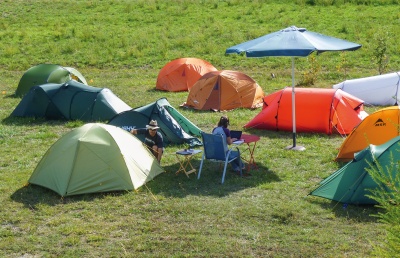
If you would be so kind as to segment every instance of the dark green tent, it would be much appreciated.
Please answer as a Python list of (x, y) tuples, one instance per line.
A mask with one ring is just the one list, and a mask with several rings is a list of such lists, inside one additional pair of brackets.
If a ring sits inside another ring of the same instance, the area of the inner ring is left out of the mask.
[(62, 119), (71, 120), (94, 121), (108, 121), (117, 114), (132, 108), (106, 88), (99, 88), (86, 85), (70, 79), (67, 83), (59, 84), (50, 83), (32, 87), (28, 93), (23, 97), (21, 101), (10, 116), (25, 117), (43, 117), (47, 119)]
[[(170, 105), (166, 98), (161, 98), (155, 102), (127, 111), (121, 113), (117, 115), (109, 121), (109, 124), (120, 127), (129, 131), (132, 129), (144, 128), (152, 120), (157, 120), (160, 131), (162, 133), (165, 143), (168, 144), (172, 143), (177, 144), (187, 143), (191, 146), (202, 146), (201, 141), (196, 137), (201, 137), (201, 129), (200, 129)], [(137, 135), (139, 139), (144, 140), (143, 135)]]
[(59, 65), (51, 64), (39, 64), (39, 65), (32, 67), (25, 72), (21, 78), (18, 85), (15, 95), (21, 97), (28, 93), (31, 87), (48, 83), (63, 83), (67, 82), (72, 79), (87, 85), (87, 83), (85, 79), (81, 73), (75, 69), (70, 67), (63, 67)]
[(390, 166), (394, 163), (398, 162), (400, 159), (400, 137), (396, 137), (381, 145), (371, 145), (363, 150), (355, 154), (354, 159), (325, 179), (320, 182), (320, 186), (309, 194), (312, 195), (321, 197), (349, 204), (376, 204), (376, 201), (366, 196), (371, 194), (370, 190), (378, 189), (379, 185), (376, 183), (366, 169), (371, 169), (371, 165), (377, 168), (377, 165), (381, 166), (386, 173), (391, 173), (392, 178), (394, 178), (398, 172), (395, 166)]

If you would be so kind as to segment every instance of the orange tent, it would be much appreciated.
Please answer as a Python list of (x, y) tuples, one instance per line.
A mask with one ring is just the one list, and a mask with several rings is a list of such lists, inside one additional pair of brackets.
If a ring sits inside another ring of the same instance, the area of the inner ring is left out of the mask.
[(218, 71), (213, 65), (206, 61), (200, 59), (194, 58), (179, 58), (181, 59), (176, 59), (166, 64), (159, 72), (156, 84), (156, 89), (160, 90), (177, 92), (178, 91), (188, 91), (199, 78), (203, 75), (211, 71)]
[[(330, 134), (334, 132), (342, 134), (348, 134), (361, 122), (364, 117), (368, 115), (363, 109), (363, 101), (341, 90), (335, 89), (307, 88), (295, 88), (296, 97), (295, 101), (296, 107), (296, 128), (298, 132), (309, 132)], [(262, 111), (243, 127), (260, 129), (275, 130), (292, 131), (292, 88), (286, 88), (269, 95), (264, 98), (264, 103)]]
[(380, 145), (400, 135), (399, 131), (400, 127), (400, 106), (392, 106), (381, 109), (373, 113), (366, 118), (349, 134), (340, 147), (336, 160), (339, 161), (349, 161), (353, 159), (355, 153), (360, 151), (367, 147), (371, 144), (376, 145)]
[(237, 71), (224, 70), (220, 71), (216, 71), (210, 72), (202, 76), (193, 86), (189, 93), (187, 100), (183, 105), (184, 106), (200, 110), (229, 110), (242, 107), (243, 108), (256, 108), (262, 106), (262, 100), (264, 96), (264, 93), (261, 87), (251, 78), (245, 74)]

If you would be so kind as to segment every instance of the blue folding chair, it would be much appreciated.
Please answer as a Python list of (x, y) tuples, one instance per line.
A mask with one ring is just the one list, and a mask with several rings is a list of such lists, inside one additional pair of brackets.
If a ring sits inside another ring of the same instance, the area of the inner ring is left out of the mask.
[[(230, 148), (227, 147), (226, 138), (223, 134), (210, 134), (202, 132), (201, 134), (202, 136), (204, 150), (198, 174), (198, 180), (201, 174), (203, 164), (205, 159), (216, 162), (224, 163), (224, 167), (221, 184), (223, 185), (226, 172), (227, 165), (233, 161), (240, 158), (240, 152), (238, 147), (234, 147)], [(242, 176), (242, 169), (240, 165), (240, 176)], [(231, 152), (235, 149), (237, 149), (237, 152)]]

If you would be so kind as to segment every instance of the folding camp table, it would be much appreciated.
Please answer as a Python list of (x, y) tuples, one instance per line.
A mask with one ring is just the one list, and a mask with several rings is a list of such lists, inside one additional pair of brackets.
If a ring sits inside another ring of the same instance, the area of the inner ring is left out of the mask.
[(241, 139), (239, 140), (245, 141), (243, 142), (247, 145), (246, 150), (250, 151), (249, 152), (249, 154), (248, 158), (244, 157), (241, 158), (246, 161), (248, 164), (247, 170), (248, 170), (249, 172), (250, 168), (258, 169), (258, 167), (256, 163), (255, 162), (254, 154), (256, 145), (259, 140), (260, 140), (260, 137), (256, 135), (242, 134)]
[(191, 161), (194, 156), (199, 153), (203, 151), (201, 150), (188, 150), (184, 149), (186, 150), (180, 150), (176, 152), (176, 156), (180, 166), (177, 172), (176, 171), (176, 175), (180, 173), (180, 172), (184, 172), (189, 179), (189, 174), (194, 173), (196, 173), (196, 169), (192, 166)]

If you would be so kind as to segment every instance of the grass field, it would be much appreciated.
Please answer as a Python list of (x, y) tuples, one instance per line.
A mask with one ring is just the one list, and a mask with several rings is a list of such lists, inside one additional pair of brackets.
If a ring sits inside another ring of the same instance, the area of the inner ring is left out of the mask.
[[(52, 63), (77, 68), (93, 86), (110, 88), (115, 94), (132, 107), (144, 105), (164, 97), (185, 116), (206, 132), (216, 125), (221, 113), (201, 112), (178, 108), (186, 99), (188, 92), (161, 92), (154, 89), (158, 72), (167, 62), (180, 57), (197, 57), (208, 61), (219, 69), (239, 70), (254, 78), (267, 94), (291, 85), (291, 58), (247, 58), (235, 55), (224, 56), (225, 48), (292, 25), (363, 44), (359, 51), (344, 53), (324, 53), (316, 57), (321, 68), (312, 87), (328, 88), (346, 79), (377, 75), (378, 67), (374, 55), (378, 46), (387, 46), (387, 72), (397, 71), (400, 63), (399, 48), (395, 36), (400, 20), (397, 1), (336, 1), (273, 1), (266, 3), (261, 1), (88, 1), (38, 0), (34, 1), (4, 1), (0, 3), (0, 203), (0, 257), (368, 257), (373, 256), (374, 245), (380, 245), (385, 239), (385, 230), (376, 216), (381, 210), (371, 206), (349, 206), (308, 195), (320, 181), (342, 165), (333, 161), (344, 138), (339, 135), (307, 134), (299, 133), (297, 143), (306, 147), (304, 152), (289, 151), (284, 148), (292, 143), (292, 133), (257, 130), (245, 130), (261, 137), (255, 156), (259, 169), (252, 172), (253, 177), (244, 179), (228, 173), (225, 184), (220, 184), (221, 172), (216, 164), (207, 164), (200, 180), (175, 173), (179, 166), (174, 153), (183, 146), (167, 146), (162, 164), (166, 172), (137, 191), (84, 195), (62, 198), (52, 191), (26, 184), (35, 167), (49, 147), (72, 128), (82, 125), (80, 121), (49, 121), (42, 119), (8, 117), (21, 100), (13, 95), (20, 79), (27, 69), (40, 63)], [(260, 111), (238, 109), (222, 113), (230, 116), (232, 129), (239, 129)], [(296, 58), (296, 79), (301, 80), (302, 74), (310, 68), (309, 58)], [(366, 112), (370, 113), (381, 107), (366, 107)], [(199, 158), (193, 162), (199, 166)]]

